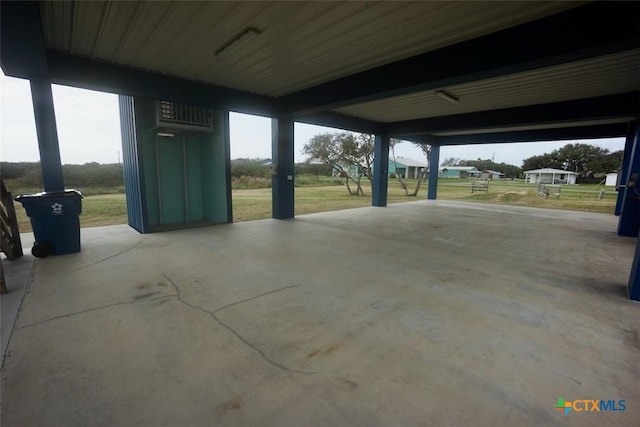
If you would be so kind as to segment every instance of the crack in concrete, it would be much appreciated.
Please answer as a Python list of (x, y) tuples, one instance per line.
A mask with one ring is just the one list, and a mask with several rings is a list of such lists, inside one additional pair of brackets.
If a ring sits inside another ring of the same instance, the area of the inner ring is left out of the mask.
[(179, 302), (191, 308), (207, 314), (218, 324), (226, 329), (246, 345), (260, 355), (266, 362), (283, 370), (288, 372), (292, 372), (305, 375), (311, 375), (317, 373), (314, 371), (306, 371), (300, 370), (286, 366), (270, 358), (258, 347), (250, 342), (228, 324), (219, 319), (215, 314), (216, 313), (226, 308), (258, 298), (284, 290), (299, 286), (302, 286), (300, 284), (284, 287), (262, 294), (226, 305), (214, 311), (209, 311), (202, 307), (190, 303), (181, 298), (180, 289), (170, 277), (163, 273), (162, 276), (173, 286), (177, 293), (177, 298)]
[(268, 295), (279, 292), (284, 290), (301, 286), (301, 284), (292, 285), (280, 288), (267, 292), (248, 298), (228, 304), (211, 312), (214, 314), (232, 306), (244, 303)]
[(4, 373), (4, 366), (6, 358), (6, 354), (9, 350), (13, 336), (14, 331), (18, 328), (15, 326), (21, 314), (24, 304), (25, 299), (31, 290), (31, 286), (35, 276), (36, 265), (35, 258), (32, 262), (28, 277), (19, 304), (13, 324), (11, 329), (9, 333), (9, 336), (5, 350), (2, 355), (2, 362), (0, 366), (0, 370)]
[[(285, 371), (297, 373), (305, 375), (311, 375), (317, 373), (314, 371), (304, 371), (289, 367), (272, 359), (268, 356), (258, 347), (250, 342), (228, 324), (219, 319), (215, 314), (230, 307), (285, 290), (301, 286), (300, 284), (290, 285), (270, 291), (248, 298), (228, 304), (213, 311), (206, 310), (205, 308), (192, 304), (184, 300), (181, 295), (180, 289), (170, 277), (163, 273), (162, 275), (176, 291), (176, 294), (166, 295), (150, 299), (119, 302), (66, 314), (59, 315), (22, 326), (13, 328), (12, 335), (13, 331), (25, 329), (40, 325), (55, 320), (72, 317), (79, 315), (118, 306), (149, 302), (169, 298), (175, 298), (184, 305), (207, 314), (217, 323), (238, 338), (239, 340), (259, 354), (266, 362)], [(98, 262), (98, 263), (119, 255), (132, 249), (138, 244), (126, 250)], [(35, 267), (34, 261), (28, 287), (33, 278)], [(23, 298), (29, 293), (26, 289)], [(4, 366), (4, 356), (2, 363)], [(79, 269), (88, 267), (86, 266)]]
[(132, 250), (142, 243), (147, 240), (146, 238), (139, 241), (127, 249), (121, 251), (117, 253), (102, 259), (90, 264), (85, 265), (69, 271), (64, 274), (67, 274), (72, 273), (91, 267), (121, 255), (128, 252)]
[(178, 297), (174, 294), (166, 295), (150, 299), (129, 301), (114, 303), (106, 305), (71, 313), (56, 316), (46, 319), (22, 326), (14, 328), (14, 330), (19, 330), (28, 328), (52, 321), (58, 319), (71, 317), (82, 314), (100, 310), (117, 306), (133, 304), (140, 303), (149, 302), (172, 297)]

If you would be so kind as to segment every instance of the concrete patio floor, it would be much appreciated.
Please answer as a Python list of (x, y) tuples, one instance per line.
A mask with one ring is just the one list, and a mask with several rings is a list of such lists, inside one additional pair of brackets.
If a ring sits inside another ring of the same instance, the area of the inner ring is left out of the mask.
[[(2, 426), (45, 425), (235, 426), (468, 425), (636, 425), (640, 417), (640, 306), (625, 297), (635, 240), (616, 236), (616, 217), (609, 215), (442, 201), (421, 201), (404, 204), (300, 216), (293, 220), (266, 220), (142, 236), (124, 225), (82, 230), (82, 253), (36, 260), (2, 368)], [(560, 396), (567, 400), (582, 399), (626, 400), (625, 412), (571, 412), (565, 415), (553, 408)]]

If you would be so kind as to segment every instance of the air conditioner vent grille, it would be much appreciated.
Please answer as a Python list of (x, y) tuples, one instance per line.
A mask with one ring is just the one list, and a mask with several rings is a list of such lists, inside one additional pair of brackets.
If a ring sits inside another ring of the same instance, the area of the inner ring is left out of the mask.
[(213, 127), (212, 113), (211, 109), (165, 101), (158, 101), (157, 120), (158, 127), (171, 129), (197, 130), (202, 131), (212, 131)]

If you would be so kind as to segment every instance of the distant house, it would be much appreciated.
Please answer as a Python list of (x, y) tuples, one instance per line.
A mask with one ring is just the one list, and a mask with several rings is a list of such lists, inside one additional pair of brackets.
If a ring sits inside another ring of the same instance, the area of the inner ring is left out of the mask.
[(543, 168), (523, 172), (525, 176), (525, 183), (534, 183), (557, 184), (576, 184), (576, 178), (578, 174), (574, 172), (549, 168)]
[(501, 172), (490, 170), (482, 170), (484, 171), (480, 171), (479, 178), (485, 180), (497, 180), (504, 179), (505, 174)]
[[(391, 159), (389, 160), (388, 169), (389, 175), (393, 174), (395, 175), (399, 174), (404, 178), (418, 178), (423, 169), (427, 168), (427, 164), (411, 159), (400, 157), (396, 157), (396, 163)], [(345, 172), (349, 174), (349, 176), (356, 177), (360, 172), (361, 176), (365, 171), (353, 165), (340, 164), (340, 165), (334, 165), (333, 172), (333, 176), (339, 176)], [(345, 171), (343, 172), (340, 168), (341, 168)], [(373, 166), (372, 168), (372, 174), (373, 172)]]
[(606, 176), (605, 186), (610, 186), (615, 187), (617, 183), (618, 178), (618, 174), (617, 172), (613, 172), (611, 173), (607, 173)]
[(469, 178), (478, 177), (480, 173), (476, 167), (472, 166), (446, 166), (441, 168), (440, 166), (438, 176), (440, 178)]
[(422, 162), (402, 157), (396, 157), (396, 160), (394, 164), (393, 158), (389, 160), (389, 166), (388, 168), (389, 174), (399, 175), (404, 178), (418, 178), (421, 172), (426, 168), (427, 168), (427, 164)]

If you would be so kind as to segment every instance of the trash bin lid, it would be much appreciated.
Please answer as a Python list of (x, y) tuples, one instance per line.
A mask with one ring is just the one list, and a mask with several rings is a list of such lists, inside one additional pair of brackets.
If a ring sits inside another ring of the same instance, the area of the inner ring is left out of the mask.
[(69, 190), (49, 192), (45, 192), (30, 194), (19, 195), (14, 199), (17, 201), (33, 199), (50, 198), (56, 198), (56, 199), (68, 197), (79, 198), (83, 198), (83, 197), (80, 191), (73, 189), (69, 189)]

